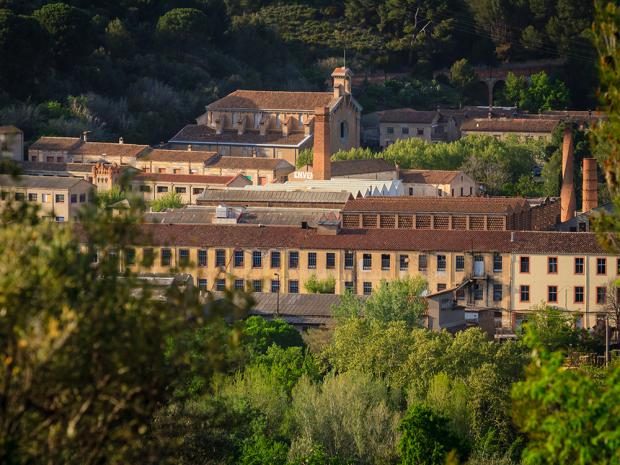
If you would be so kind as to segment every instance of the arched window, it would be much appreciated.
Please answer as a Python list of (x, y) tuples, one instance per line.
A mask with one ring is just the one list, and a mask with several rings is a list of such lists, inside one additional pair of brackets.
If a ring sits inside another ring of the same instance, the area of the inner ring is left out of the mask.
[(342, 121), (340, 124), (340, 138), (343, 139), (347, 139), (348, 137), (348, 124), (346, 121)]

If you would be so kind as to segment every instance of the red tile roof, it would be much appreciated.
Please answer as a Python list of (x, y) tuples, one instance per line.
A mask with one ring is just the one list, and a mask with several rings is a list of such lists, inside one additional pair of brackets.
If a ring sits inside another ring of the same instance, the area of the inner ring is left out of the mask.
[(419, 111), (409, 108), (401, 108), (403, 109), (386, 110), (377, 112), (379, 121), (383, 123), (407, 123), (430, 124), (434, 121), (436, 117), (440, 116), (437, 111)]
[(291, 172), (296, 168), (287, 161), (283, 159), (273, 158), (253, 157), (222, 156), (211, 160), (207, 164), (207, 168), (236, 169), (249, 169), (272, 170), (289, 168)]
[(190, 150), (174, 150), (154, 149), (149, 152), (141, 156), (138, 160), (161, 162), (182, 162), (199, 163), (206, 162), (217, 156), (217, 152), (210, 151)]
[(463, 173), (461, 171), (435, 170), (421, 170), (407, 169), (400, 171), (400, 179), (406, 183), (429, 184), (446, 184), (451, 182), (459, 175)]
[(30, 146), (30, 150), (55, 151), (68, 151), (75, 148), (79, 146), (82, 142), (80, 138), (66, 137), (57, 137), (45, 136), (38, 139), (35, 143)]
[(384, 159), (380, 158), (375, 158), (371, 159), (345, 160), (333, 161), (331, 165), (331, 172), (332, 176), (345, 176), (359, 174), (376, 173), (390, 171), (394, 171), (395, 167)]
[(150, 147), (146, 145), (124, 144), (117, 143), (97, 142), (87, 142), (80, 145), (80, 146), (70, 150), (70, 154), (74, 157), (78, 158), (83, 155), (86, 156), (101, 156), (105, 155), (109, 157), (127, 157), (129, 158), (136, 157)]
[(318, 107), (326, 107), (331, 105), (333, 97), (332, 92), (302, 92), (268, 91), (238, 90), (206, 106), (210, 110), (227, 110), (231, 109), (272, 110), (313, 111)]
[[(205, 225), (143, 224), (135, 240), (136, 245), (206, 247), (275, 248), (330, 250), (430, 251), (460, 252), (545, 253), (555, 253), (574, 254), (582, 253), (605, 254), (594, 234), (585, 233), (533, 232), (487, 231), (411, 230), (388, 230), (376, 229), (342, 230), (338, 235), (320, 235), (317, 230), (283, 226), (271, 227), (264, 227), (253, 225)], [(81, 240), (86, 241), (83, 231), (78, 227), (81, 232)]]
[(229, 184), (238, 177), (238, 175), (232, 176), (203, 175), (191, 174), (177, 174), (155, 173), (138, 173), (133, 179), (140, 181), (145, 181), (179, 183), (211, 184), (222, 185), (227, 185)]
[(514, 197), (367, 197), (349, 200), (343, 208), (343, 212), (368, 212), (379, 213), (383, 212), (404, 213), (459, 213), (482, 214), (507, 214), (511, 212), (530, 208), (525, 198)]
[(192, 125), (186, 126), (174, 136), (170, 139), (170, 143), (203, 144), (233, 144), (242, 145), (289, 146), (297, 147), (306, 137), (304, 133), (300, 132), (291, 133), (287, 136), (283, 136), (280, 131), (274, 132), (268, 132), (264, 135), (260, 135), (259, 131), (247, 131), (240, 136), (236, 131), (225, 131), (221, 134), (216, 134), (215, 130), (205, 125)]
[(499, 132), (538, 133), (552, 133), (561, 121), (558, 119), (550, 119), (546, 118), (542, 119), (532, 118), (479, 118), (465, 121), (461, 126), (461, 131), (484, 132)]

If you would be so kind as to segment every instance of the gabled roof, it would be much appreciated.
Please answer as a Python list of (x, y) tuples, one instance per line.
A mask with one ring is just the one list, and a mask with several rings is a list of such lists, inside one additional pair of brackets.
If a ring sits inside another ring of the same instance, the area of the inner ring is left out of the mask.
[(400, 109), (386, 110), (378, 112), (379, 121), (383, 123), (407, 123), (430, 124), (438, 117), (441, 116), (437, 111), (420, 111), (409, 108), (404, 108)]
[(382, 158), (374, 158), (372, 159), (344, 160), (336, 161), (331, 162), (331, 171), (332, 177), (345, 176), (358, 174), (375, 173), (390, 171), (396, 170), (394, 166)]
[(546, 118), (542, 119), (534, 118), (478, 118), (465, 121), (461, 126), (461, 131), (486, 132), (514, 132), (551, 133), (560, 123), (560, 119), (552, 119)]
[(177, 150), (153, 149), (140, 157), (139, 156), (139, 161), (170, 162), (178, 162), (201, 163), (206, 162), (217, 156), (217, 152), (209, 151)]
[(137, 156), (149, 148), (147, 145), (142, 145), (100, 142), (85, 142), (75, 148), (70, 150), (70, 154), (75, 157), (83, 156), (93, 156), (124, 157), (132, 158)]
[(257, 131), (247, 131), (240, 136), (236, 131), (225, 130), (222, 134), (216, 134), (215, 130), (205, 125), (190, 124), (186, 126), (174, 136), (170, 139), (170, 143), (181, 144), (212, 144), (256, 146), (277, 146), (296, 147), (312, 136), (307, 136), (302, 132), (295, 132), (291, 133), (287, 136), (283, 136), (280, 131), (274, 132), (269, 131), (266, 135), (262, 135)]
[(344, 204), (352, 195), (345, 191), (339, 192), (299, 190), (288, 191), (266, 190), (238, 189), (229, 189), (225, 190), (205, 190), (197, 199), (198, 201), (223, 203), (232, 202), (288, 202), (292, 204), (303, 203), (315, 203), (319, 204), (328, 203), (340, 203)]
[(464, 173), (457, 170), (453, 171), (445, 170), (418, 170), (408, 169), (406, 170), (400, 170), (400, 176), (401, 180), (406, 183), (425, 184), (446, 184), (452, 182), (455, 178)]
[(137, 181), (147, 181), (160, 182), (206, 184), (227, 186), (241, 175), (227, 176), (208, 175), (188, 174), (177, 174), (155, 173), (144, 173), (140, 172), (133, 179)]
[(253, 157), (221, 156), (210, 160), (206, 163), (207, 167), (211, 167), (225, 169), (257, 169), (264, 170), (289, 169), (294, 172), (294, 166), (284, 159), (273, 158)]
[(271, 91), (237, 90), (218, 100), (217, 100), (206, 107), (210, 110), (229, 110), (236, 109), (259, 110), (274, 110), (313, 111), (318, 107), (330, 107), (335, 103), (333, 93), (331, 92), (303, 92)]
[(383, 212), (398, 213), (429, 213), (480, 214), (505, 214), (530, 208), (525, 198), (511, 197), (366, 197), (349, 200), (343, 208), (343, 212), (372, 212), (379, 213)]
[(39, 138), (35, 143), (30, 146), (30, 150), (53, 151), (68, 151), (76, 148), (82, 144), (82, 139), (75, 137), (59, 137), (45, 136)]
[(58, 176), (36, 176), (22, 175), (15, 177), (8, 175), (0, 175), (0, 186), (29, 188), (52, 189), (68, 189), (80, 183), (90, 184), (83, 179), (78, 177)]

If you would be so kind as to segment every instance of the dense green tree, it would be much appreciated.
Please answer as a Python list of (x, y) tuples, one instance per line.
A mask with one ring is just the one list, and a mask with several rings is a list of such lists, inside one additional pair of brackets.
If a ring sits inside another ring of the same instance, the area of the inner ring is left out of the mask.
[(157, 25), (157, 31), (163, 41), (162, 44), (169, 43), (179, 48), (183, 48), (202, 43), (208, 36), (208, 17), (201, 11), (194, 8), (174, 8), (159, 18)]
[(335, 294), (335, 279), (332, 275), (323, 280), (318, 279), (314, 273), (304, 284), (304, 288), (310, 293), (319, 294)]
[(92, 51), (94, 44), (90, 19), (84, 11), (73, 7), (65, 3), (49, 3), (34, 12), (33, 16), (52, 37), (52, 52), (58, 66), (62, 68), (73, 66)]
[(296, 329), (281, 319), (268, 320), (258, 316), (252, 316), (245, 320), (242, 331), (243, 339), (245, 345), (251, 353), (266, 353), (269, 347), (274, 344), (284, 348), (291, 347), (303, 347), (304, 345), (302, 337)]
[(182, 200), (179, 194), (173, 192), (169, 192), (159, 197), (151, 202), (150, 206), (152, 211), (159, 212), (164, 211), (167, 209), (182, 208), (183, 204)]
[(460, 59), (453, 63), (450, 69), (450, 83), (459, 91), (459, 106), (463, 106), (465, 93), (470, 86), (477, 80), (474, 70), (466, 59)]

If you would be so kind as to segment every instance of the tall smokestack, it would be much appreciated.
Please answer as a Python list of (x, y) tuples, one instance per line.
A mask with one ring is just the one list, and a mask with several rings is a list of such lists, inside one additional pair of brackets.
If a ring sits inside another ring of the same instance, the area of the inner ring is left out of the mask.
[(327, 180), (331, 179), (331, 157), (329, 117), (329, 108), (323, 107), (317, 107), (315, 111), (314, 140), (313, 147), (313, 180)]
[(583, 158), (583, 171), (582, 175), (583, 179), (582, 198), (582, 211), (586, 212), (596, 208), (598, 205), (598, 185), (597, 166), (597, 162), (595, 158)]
[(572, 131), (570, 127), (566, 126), (564, 130), (563, 138), (562, 157), (562, 175), (561, 198), (561, 221), (564, 222), (569, 220), (575, 216), (576, 202), (574, 187), (574, 151)]

